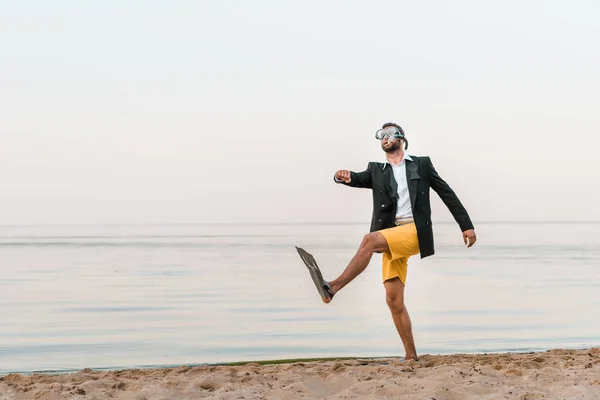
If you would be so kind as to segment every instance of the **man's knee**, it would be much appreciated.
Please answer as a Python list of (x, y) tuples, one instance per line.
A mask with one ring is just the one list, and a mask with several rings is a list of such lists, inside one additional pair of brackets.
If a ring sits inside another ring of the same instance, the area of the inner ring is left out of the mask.
[(393, 311), (398, 312), (402, 312), (404, 309), (404, 301), (403, 296), (399, 296), (395, 294), (391, 294), (389, 292), (386, 296), (386, 301), (389, 308)]
[(370, 233), (364, 236), (360, 247), (366, 250), (371, 250), (374, 248), (374, 244), (375, 240), (373, 236), (373, 233)]
[(386, 301), (391, 311), (396, 312), (402, 312), (404, 309), (404, 294), (402, 289), (397, 284), (403, 285), (402, 284), (399, 278), (394, 278), (386, 282)]
[(364, 236), (361, 244), (361, 248), (371, 252), (380, 252), (384, 251), (387, 244), (384, 237), (380, 233), (376, 232), (372, 232)]

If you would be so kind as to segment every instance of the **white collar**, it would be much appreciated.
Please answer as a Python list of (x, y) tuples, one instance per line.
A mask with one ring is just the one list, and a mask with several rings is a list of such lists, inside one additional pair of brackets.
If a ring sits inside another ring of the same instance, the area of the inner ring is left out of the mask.
[[(412, 161), (413, 161), (409, 154), (405, 153), (404, 152), (404, 156), (402, 161), (401, 162), (405, 160)], [(384, 170), (389, 163), (389, 162), (387, 159), (384, 163), (383, 161), (383, 168)]]

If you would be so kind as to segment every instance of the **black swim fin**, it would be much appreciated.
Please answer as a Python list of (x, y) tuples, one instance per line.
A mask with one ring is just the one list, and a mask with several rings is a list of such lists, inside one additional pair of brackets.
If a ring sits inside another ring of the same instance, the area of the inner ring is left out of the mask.
[(328, 283), (323, 277), (314, 257), (303, 249), (296, 246), (297, 251), (307, 267), (310, 273), (312, 279), (319, 293), (323, 299), (327, 300), (331, 300), (334, 296)]

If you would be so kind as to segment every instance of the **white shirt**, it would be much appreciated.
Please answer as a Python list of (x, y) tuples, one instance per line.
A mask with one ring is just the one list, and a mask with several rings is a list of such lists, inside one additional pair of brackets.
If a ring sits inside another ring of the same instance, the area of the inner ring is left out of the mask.
[(408, 154), (405, 154), (402, 160), (399, 164), (395, 165), (387, 161), (384, 164), (384, 170), (388, 164), (392, 167), (395, 180), (397, 184), (398, 200), (396, 214), (396, 219), (412, 218), (413, 214), (408, 187), (406, 172), (406, 164), (405, 160), (408, 160), (412, 161), (412, 159)]

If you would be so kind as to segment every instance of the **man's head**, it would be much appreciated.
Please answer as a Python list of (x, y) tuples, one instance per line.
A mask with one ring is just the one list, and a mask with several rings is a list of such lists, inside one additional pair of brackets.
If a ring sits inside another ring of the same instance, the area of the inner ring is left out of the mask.
[(377, 131), (376, 138), (381, 140), (381, 145), (382, 149), (387, 153), (391, 153), (396, 151), (402, 147), (402, 144), (404, 144), (404, 149), (408, 149), (408, 142), (405, 137), (403, 129), (398, 125), (389, 121), (388, 123), (383, 124), (381, 129)]

